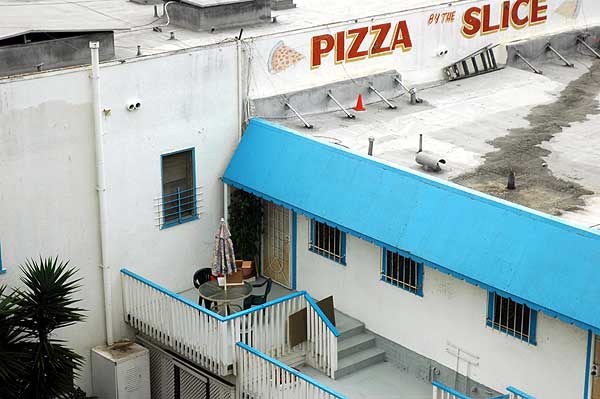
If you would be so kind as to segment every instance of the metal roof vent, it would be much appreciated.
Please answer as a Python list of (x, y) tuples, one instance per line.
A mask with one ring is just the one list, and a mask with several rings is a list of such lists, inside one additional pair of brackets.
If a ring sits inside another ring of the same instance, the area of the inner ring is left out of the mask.
[(182, 0), (167, 3), (167, 12), (171, 21), (176, 25), (193, 30), (208, 30), (212, 27), (225, 28), (230, 27), (243, 26), (271, 21), (271, 0)]
[(60, 32), (40, 31), (29, 31), (15, 35), (0, 38), (0, 76), (8, 76), (88, 64), (90, 64), (89, 41), (100, 41), (100, 57), (102, 61), (114, 58), (114, 35), (112, 31), (64, 31)]

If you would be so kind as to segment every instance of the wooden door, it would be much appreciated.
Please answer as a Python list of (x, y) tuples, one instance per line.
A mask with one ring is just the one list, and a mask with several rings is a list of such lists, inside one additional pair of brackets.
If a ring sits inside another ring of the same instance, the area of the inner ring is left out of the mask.
[(263, 260), (262, 271), (263, 275), (271, 278), (276, 282), (288, 288), (292, 288), (291, 278), (290, 245), (290, 227), (291, 219), (289, 210), (268, 201), (264, 201), (264, 217), (263, 224), (264, 228), (263, 237)]

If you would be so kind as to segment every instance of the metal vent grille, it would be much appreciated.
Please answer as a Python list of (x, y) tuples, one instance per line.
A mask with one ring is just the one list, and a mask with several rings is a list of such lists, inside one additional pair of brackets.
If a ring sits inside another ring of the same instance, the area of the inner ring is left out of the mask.
[(150, 358), (151, 399), (233, 399), (235, 396), (235, 387), (213, 377), (209, 374), (204, 372), (200, 369), (183, 363), (174, 356), (159, 347), (144, 339), (138, 337), (139, 342), (149, 350)]
[(161, 351), (156, 349), (152, 346), (148, 345), (150, 356), (150, 368), (151, 390), (151, 399), (174, 399), (174, 369), (171, 359)]
[(183, 369), (181, 369), (180, 378), (180, 393), (181, 399), (187, 399), (208, 398), (207, 393), (207, 389), (208, 381), (197, 377)]

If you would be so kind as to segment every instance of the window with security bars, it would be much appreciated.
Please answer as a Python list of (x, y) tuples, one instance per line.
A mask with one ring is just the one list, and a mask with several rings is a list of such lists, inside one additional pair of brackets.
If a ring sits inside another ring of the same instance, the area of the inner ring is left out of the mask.
[(338, 229), (317, 221), (315, 220), (311, 220), (311, 224), (309, 242), (309, 250), (343, 265), (346, 265), (346, 235)]
[(531, 344), (536, 344), (536, 334), (537, 312), (529, 308), (527, 305), (518, 303), (509, 298), (505, 297), (493, 292), (489, 292), (488, 301), (488, 310), (487, 325), (493, 328), (515, 337)]
[(194, 148), (160, 156), (161, 157), (162, 187), (162, 228), (167, 227), (193, 220), (197, 218), (197, 194), (195, 184), (195, 175)]
[(420, 296), (422, 296), (423, 264), (403, 255), (384, 249), (381, 274), (381, 280), (385, 282)]

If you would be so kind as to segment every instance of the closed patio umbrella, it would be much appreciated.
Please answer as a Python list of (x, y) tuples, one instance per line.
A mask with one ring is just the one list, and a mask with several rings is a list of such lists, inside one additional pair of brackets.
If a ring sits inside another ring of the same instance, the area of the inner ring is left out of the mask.
[(215, 245), (213, 255), (212, 270), (212, 274), (216, 276), (223, 274), (225, 277), (225, 289), (227, 289), (226, 280), (227, 275), (236, 272), (237, 268), (236, 267), (234, 250), (230, 232), (224, 219), (221, 218), (220, 224), (215, 236)]

